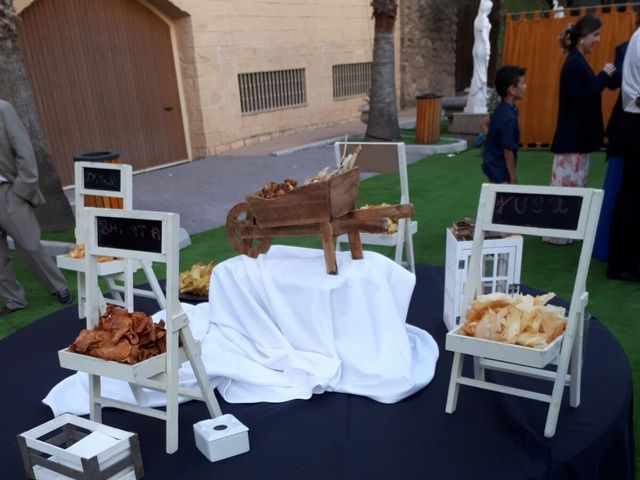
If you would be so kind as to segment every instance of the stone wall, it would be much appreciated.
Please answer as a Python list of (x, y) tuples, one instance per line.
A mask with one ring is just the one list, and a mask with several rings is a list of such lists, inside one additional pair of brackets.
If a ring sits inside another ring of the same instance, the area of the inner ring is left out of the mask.
[[(137, 0), (154, 11), (170, 26), (187, 143), (191, 158), (213, 155), (287, 134), (357, 119), (359, 115), (358, 108), (365, 103), (365, 95), (333, 100), (332, 65), (371, 62), (374, 30), (370, 0)], [(400, 106), (413, 105), (416, 93), (435, 92), (448, 96), (453, 90), (455, 44), (455, 10), (441, 7), (442, 0), (400, 0), (395, 46), (396, 90)], [(297, 107), (247, 114), (241, 113), (238, 74), (304, 68), (306, 84), (306, 103)], [(18, 13), (35, 0), (14, 0)]]
[[(189, 14), (190, 29), (176, 23), (181, 65), (194, 157), (216, 154), (291, 133), (359, 118), (358, 106), (364, 103), (364, 96), (337, 100), (333, 99), (332, 65), (370, 62), (372, 57), (373, 25), (369, 3), (361, 0), (275, 0), (208, 0), (172, 0), (176, 6)], [(241, 114), (237, 74), (301, 68), (305, 70), (307, 103), (297, 107), (250, 114)], [(189, 64), (189, 56), (184, 55), (186, 45), (192, 49), (194, 64)]]
[(448, 6), (441, 0), (406, 0), (401, 2), (401, 21), (400, 94), (400, 102), (403, 107), (415, 105), (415, 95), (425, 93), (435, 93), (445, 96), (454, 95), (455, 79), (456, 9)]

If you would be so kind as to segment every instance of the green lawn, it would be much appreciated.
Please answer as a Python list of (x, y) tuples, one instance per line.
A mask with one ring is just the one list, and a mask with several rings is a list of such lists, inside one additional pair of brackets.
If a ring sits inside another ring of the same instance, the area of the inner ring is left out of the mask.
[[(472, 149), (456, 156), (438, 155), (431, 156), (409, 166), (410, 191), (419, 224), (419, 234), (413, 239), (417, 263), (444, 264), (445, 252), (445, 230), (453, 221), (476, 214), (480, 185), (484, 179), (480, 169), (480, 149)], [(605, 273), (606, 265), (593, 258), (587, 285), (590, 295), (589, 311), (595, 316), (615, 335), (627, 354), (633, 370), (634, 388), (635, 431), (640, 433), (640, 393), (638, 389), (640, 370), (639, 330), (636, 309), (640, 307), (640, 284), (606, 280)], [(555, 292), (562, 298), (569, 300), (579, 252), (579, 244), (559, 247), (543, 243), (537, 238), (525, 239), (521, 282), (541, 289)], [(28, 293), (30, 307), (0, 320), (0, 338), (37, 319), (62, 308), (53, 297), (46, 294), (42, 288), (24, 268), (20, 262), (16, 262), (18, 277)], [(221, 261), (236, 254), (226, 239), (224, 227), (192, 236), (192, 245), (181, 251), (181, 269), (186, 269), (196, 262)], [(548, 184), (551, 167), (551, 156), (549, 152), (525, 151), (519, 155), (518, 176), (522, 184)], [(380, 175), (361, 182), (358, 203), (378, 203), (399, 198), (399, 181), (392, 175)], [(605, 170), (604, 155), (597, 154), (592, 156), (589, 187), (601, 187)], [(320, 247), (319, 239), (309, 238), (281, 239), (277, 242)], [(51, 239), (72, 241), (72, 231), (46, 235)], [(640, 441), (636, 440), (636, 472), (640, 474)], [(76, 293), (75, 276), (67, 274), (72, 290)]]

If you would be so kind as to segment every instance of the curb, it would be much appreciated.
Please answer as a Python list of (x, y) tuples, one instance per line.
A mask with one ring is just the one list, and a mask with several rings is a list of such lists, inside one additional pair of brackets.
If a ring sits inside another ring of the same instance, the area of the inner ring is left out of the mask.
[[(306, 144), (288, 148), (275, 151), (270, 154), (273, 156), (280, 156), (289, 154), (294, 152), (311, 148), (320, 147), (332, 144), (345, 138), (345, 135), (339, 136), (326, 139)], [(353, 132), (348, 134), (347, 133), (347, 137), (359, 135), (363, 132)]]
[(440, 137), (444, 140), (451, 140), (453, 143), (443, 144), (424, 145), (420, 144), (408, 144), (405, 146), (406, 152), (426, 155), (441, 154), (454, 154), (462, 152), (468, 149), (468, 145), (467, 140), (448, 137)]
[[(427, 155), (440, 154), (460, 153), (468, 149), (468, 145), (467, 140), (449, 137), (441, 137), (442, 139), (451, 140), (453, 143), (443, 144), (424, 145), (418, 144), (406, 144), (405, 147), (407, 152)], [(271, 153), (272, 156), (281, 156), (296, 152), (301, 150), (329, 145), (344, 139), (344, 136), (339, 136), (289, 148), (276, 151)], [(359, 134), (359, 132), (348, 134), (348, 136)]]

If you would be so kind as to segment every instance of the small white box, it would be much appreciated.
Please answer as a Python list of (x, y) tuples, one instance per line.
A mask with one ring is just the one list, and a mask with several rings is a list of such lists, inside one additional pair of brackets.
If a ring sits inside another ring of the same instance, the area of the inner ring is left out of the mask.
[(194, 424), (194, 430), (196, 445), (199, 450), (212, 462), (220, 460), (249, 451), (248, 427), (244, 425), (231, 414), (226, 414), (215, 418), (202, 421)]
[[(483, 261), (481, 269), (481, 285), (483, 294), (498, 292), (508, 293), (510, 285), (520, 284), (520, 276), (523, 248), (523, 238), (519, 235), (511, 235), (503, 238), (485, 239), (483, 245), (482, 252)], [(460, 322), (462, 303), (462, 297), (467, 275), (472, 245), (473, 241), (461, 241), (457, 240), (451, 229), (447, 228), (446, 235), (445, 284), (443, 318), (448, 331), (453, 330)]]

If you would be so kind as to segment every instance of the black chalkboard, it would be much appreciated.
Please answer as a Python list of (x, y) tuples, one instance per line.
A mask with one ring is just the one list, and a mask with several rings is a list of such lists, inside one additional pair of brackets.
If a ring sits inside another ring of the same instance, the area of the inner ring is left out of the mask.
[(83, 169), (84, 173), (84, 188), (105, 191), (111, 191), (118, 192), (121, 188), (121, 171), (117, 169), (105, 169), (88, 167)]
[(97, 246), (129, 250), (158, 253), (162, 253), (162, 222), (157, 220), (122, 218), (96, 216), (97, 226)]
[(566, 230), (577, 230), (583, 198), (579, 196), (553, 195), (534, 193), (521, 193), (497, 192), (493, 215), (492, 223), (497, 224)]

